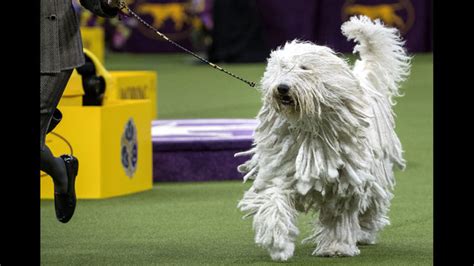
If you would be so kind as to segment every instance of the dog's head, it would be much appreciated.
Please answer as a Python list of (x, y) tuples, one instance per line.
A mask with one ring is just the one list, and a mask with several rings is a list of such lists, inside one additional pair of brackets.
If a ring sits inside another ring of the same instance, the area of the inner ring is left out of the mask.
[(296, 119), (321, 117), (325, 111), (331, 111), (331, 107), (342, 103), (347, 95), (354, 93), (358, 86), (358, 82), (354, 76), (347, 62), (338, 56), (330, 48), (313, 44), (313, 43), (294, 40), (271, 52), (263, 78), (261, 80), (261, 87), (264, 104), (268, 104), (272, 108), (289, 118)]

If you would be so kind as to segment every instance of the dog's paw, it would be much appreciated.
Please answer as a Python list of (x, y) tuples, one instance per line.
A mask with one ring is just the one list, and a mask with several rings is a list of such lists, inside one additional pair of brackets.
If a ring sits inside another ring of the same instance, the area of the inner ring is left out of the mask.
[(339, 243), (333, 243), (330, 245), (318, 247), (314, 250), (313, 255), (321, 257), (350, 257), (355, 256), (360, 254), (360, 250), (358, 249), (356, 245), (343, 244)]
[(271, 255), (272, 260), (277, 261), (286, 261), (292, 257), (294, 252), (295, 247), (294, 243), (287, 243), (282, 247), (273, 247), (269, 249), (270, 257)]
[(260, 234), (256, 234), (256, 244), (261, 247), (267, 249), (273, 261), (286, 261), (293, 256), (295, 245), (291, 239), (287, 236), (278, 234), (266, 234), (268, 235)]
[(358, 235), (357, 238), (357, 244), (362, 245), (372, 245), (376, 243), (376, 233), (374, 232), (369, 232), (363, 231), (361, 230)]

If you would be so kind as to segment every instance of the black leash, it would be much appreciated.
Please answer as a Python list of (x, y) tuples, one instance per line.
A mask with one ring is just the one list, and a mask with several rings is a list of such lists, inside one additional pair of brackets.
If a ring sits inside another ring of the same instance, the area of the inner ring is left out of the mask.
[[(255, 87), (255, 83), (247, 80), (236, 75), (232, 73), (213, 63), (212, 63), (191, 51), (180, 45), (172, 40), (145, 21), (133, 11), (123, 2), (121, 2), (120, 10), (126, 9), (130, 15), (131, 15), (136, 19), (142, 24), (148, 28), (152, 30), (164, 39), (180, 49), (192, 55), (197, 58), (201, 61), (220, 71), (225, 73), (235, 78), (244, 82), (250, 86), (251, 87)], [(126, 14), (122, 12), (123, 15), (128, 15)]]

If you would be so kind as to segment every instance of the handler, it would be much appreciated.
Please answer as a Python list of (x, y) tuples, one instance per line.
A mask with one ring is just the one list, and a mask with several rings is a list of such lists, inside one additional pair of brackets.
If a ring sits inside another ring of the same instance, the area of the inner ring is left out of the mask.
[[(73, 216), (76, 204), (75, 181), (78, 170), (78, 159), (71, 155), (54, 156), (45, 144), (45, 137), (61, 120), (62, 115), (56, 108), (58, 104), (74, 68), (80, 67), (85, 63), (78, 19), (73, 8), (71, 0), (41, 0), (40, 15), (40, 121), (40, 169), (52, 177), (54, 185), (54, 197), (56, 217), (61, 223), (67, 223)], [(120, 0), (80, 0), (81, 5), (96, 15), (109, 18), (115, 17), (118, 13)]]

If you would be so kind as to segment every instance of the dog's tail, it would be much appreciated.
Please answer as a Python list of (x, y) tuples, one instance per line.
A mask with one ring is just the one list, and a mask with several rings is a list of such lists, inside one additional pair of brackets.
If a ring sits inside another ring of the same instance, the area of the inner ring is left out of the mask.
[(411, 57), (407, 55), (404, 44), (399, 32), (396, 28), (391, 28), (387, 27), (379, 20), (372, 21), (367, 16), (352, 16), (350, 20), (344, 23), (341, 28), (343, 34), (350, 40), (354, 40), (359, 44), (354, 47), (354, 53), (358, 52), (360, 56), (361, 60), (355, 63), (355, 72), (357, 69), (371, 72), (379, 80), (377, 88), (385, 91), (378, 91), (387, 95), (392, 103), (392, 96), (401, 96), (399, 91), (400, 83), (404, 81), (409, 75)]

